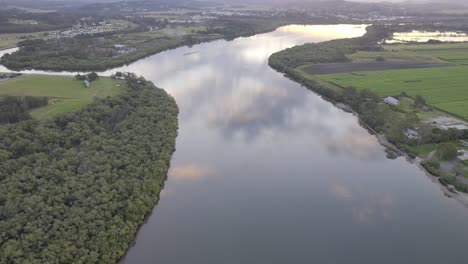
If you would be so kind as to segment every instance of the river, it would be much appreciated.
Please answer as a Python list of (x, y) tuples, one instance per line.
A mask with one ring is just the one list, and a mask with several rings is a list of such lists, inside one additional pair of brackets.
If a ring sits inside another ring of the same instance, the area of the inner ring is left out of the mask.
[(160, 200), (147, 222), (143, 225), (123, 262), (130, 264), (160, 263), (171, 264), (326, 263), (392, 263), (465, 263), (468, 240), (468, 210), (456, 200), (446, 197), (439, 186), (431, 181), (421, 169), (402, 158), (390, 160), (376, 138), (360, 126), (356, 117), (339, 109), (319, 96), (284, 77), (267, 66), (267, 60), (270, 54), (298, 44), (363, 35), (365, 26), (351, 25), (315, 26), (293, 26), (281, 27), (274, 32), (228, 41), (221, 40), (167, 51), (141, 60), (117, 70), (134, 72), (152, 81), (175, 97), (180, 109), (179, 121), (180, 129), (168, 179)]

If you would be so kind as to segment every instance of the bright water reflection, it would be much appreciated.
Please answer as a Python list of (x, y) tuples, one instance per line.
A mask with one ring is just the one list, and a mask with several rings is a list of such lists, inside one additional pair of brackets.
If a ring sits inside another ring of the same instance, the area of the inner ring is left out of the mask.
[(414, 42), (418, 42), (422, 43), (431, 40), (436, 40), (444, 42), (468, 42), (468, 34), (464, 32), (458, 32), (450, 31), (446, 32), (436, 31), (420, 31), (414, 30), (409, 32), (398, 32), (393, 34), (393, 38), (391, 40), (387, 40), (386, 43), (397, 43)]
[(329, 39), (358, 36), (364, 34), (364, 26), (296, 26), (281, 28), (274, 32), (228, 42), (219, 41), (168, 51), (137, 62), (120, 70), (137, 72), (164, 88), (176, 98), (180, 108), (180, 131), (169, 177), (159, 203), (137, 237), (136, 244), (128, 253), (125, 263), (363, 263), (461, 263), (464, 259), (465, 246), (468, 242), (468, 211), (454, 200), (444, 197), (441, 191), (415, 166), (402, 159), (388, 160), (383, 149), (373, 137), (360, 127), (355, 117), (338, 109), (318, 96), (284, 77), (267, 66), (267, 58), (271, 53), (302, 43), (323, 41)]
[(161, 200), (137, 237), (135, 246), (128, 252), (125, 263), (201, 263), (205, 264), (272, 263), (392, 263), (464, 263), (466, 246), (468, 242), (468, 211), (454, 200), (444, 197), (441, 191), (415, 166), (402, 159), (388, 160), (383, 149), (373, 137), (360, 127), (355, 117), (338, 109), (318, 96), (286, 78), (268, 67), (267, 58), (271, 53), (299, 44), (337, 38), (364, 35), (364, 26), (336, 25), (332, 26), (295, 26), (281, 28), (274, 32), (228, 42), (220, 41), (176, 49), (152, 56), (116, 70), (131, 71), (151, 80), (174, 96), (180, 108), (180, 126), (177, 148)]

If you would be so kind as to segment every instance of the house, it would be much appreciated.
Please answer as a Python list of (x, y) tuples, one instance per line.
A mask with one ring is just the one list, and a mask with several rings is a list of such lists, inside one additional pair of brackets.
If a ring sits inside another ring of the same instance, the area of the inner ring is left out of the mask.
[(463, 161), (467, 161), (468, 159), (468, 151), (464, 150), (460, 151), (461, 153), (460, 157), (459, 155), (458, 158), (459, 160)]
[(397, 106), (401, 103), (395, 98), (393, 97), (388, 97), (384, 99), (384, 102), (390, 105)]
[(441, 130), (445, 130), (444, 131), (448, 130), (448, 127), (446, 126), (442, 123), (438, 121), (434, 121), (433, 120), (432, 125)]
[(86, 88), (90, 88), (90, 82), (88, 80), (84, 80), (84, 85), (85, 83)]
[(468, 142), (461, 140), (460, 141), (460, 146), (464, 147), (468, 147)]
[(459, 130), (468, 130), (468, 126), (467, 126), (463, 124), (459, 124), (455, 125), (451, 125), (446, 127), (451, 128)]
[(410, 139), (414, 139), (419, 137), (419, 134), (414, 130), (407, 128), (403, 130), (404, 135)]

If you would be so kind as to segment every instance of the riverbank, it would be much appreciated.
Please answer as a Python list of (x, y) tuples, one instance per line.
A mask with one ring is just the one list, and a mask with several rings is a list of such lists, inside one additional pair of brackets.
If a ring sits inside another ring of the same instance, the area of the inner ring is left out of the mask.
[[(293, 245), (294, 262), (322, 262), (332, 261), (339, 263), (347, 261), (373, 263), (384, 257), (390, 263), (404, 262), (410, 252), (418, 262), (435, 263), (442, 259), (455, 262), (463, 257), (463, 251), (451, 246), (441, 254), (440, 245), (432, 241), (449, 241), (457, 245), (464, 245), (468, 239), (467, 234), (462, 232), (468, 212), (455, 200), (445, 198), (420, 170), (402, 158), (395, 160), (386, 159), (381, 147), (371, 135), (357, 124), (356, 119), (274, 71), (266, 64), (269, 54), (307, 42), (351, 36), (332, 33), (346, 31), (338, 25), (326, 29), (328, 39), (316, 34), (322, 27), (309, 26), (299, 30), (286, 32), (281, 30), (250, 38), (240, 38), (233, 41), (216, 41), (200, 45), (173, 50), (150, 57), (122, 69), (144, 75), (173, 95), (180, 107), (180, 127), (175, 154), (171, 163), (171, 169), (159, 202), (146, 224), (142, 226), (123, 263), (151, 264), (156, 259), (162, 263), (218, 263), (231, 254), (233, 249), (241, 249), (231, 260), (237, 263), (284, 263), (290, 261), (292, 254), (284, 254), (284, 248)], [(380, 242), (389, 243), (381, 246), (371, 258), (367, 249)], [(243, 251), (247, 243), (252, 246), (265, 245), (267, 250)], [(317, 241), (319, 255), (310, 256), (311, 241)], [(354, 30), (354, 36), (362, 36), (362, 29), (349, 28)], [(344, 246), (343, 240), (360, 242)], [(200, 53), (191, 57), (182, 55), (196, 51)], [(337, 233), (336, 226), (343, 228)], [(375, 231), (383, 232), (376, 236)]]
[[(424, 166), (423, 162), (429, 159), (417, 159), (413, 153), (409, 152), (411, 139), (405, 138), (402, 131), (406, 128), (415, 126), (418, 118), (413, 115), (402, 115), (398, 110), (383, 104), (380, 96), (367, 89), (359, 91), (354, 88), (325, 86), (323, 82), (316, 79), (307, 78), (296, 68), (304, 64), (316, 64), (332, 62), (342, 62), (347, 61), (347, 55), (363, 49), (368, 50), (378, 50), (377, 42), (384, 36), (392, 33), (384, 27), (369, 27), (367, 32), (363, 37), (345, 40), (338, 40), (317, 44), (308, 44), (292, 48), (272, 55), (269, 60), (270, 67), (282, 73), (290, 79), (301, 84), (311, 90), (317, 93), (338, 107), (357, 116), (362, 126), (366, 128), (370, 133), (376, 135), (380, 144), (418, 164), (431, 178), (435, 178), (439, 185), (444, 187), (445, 193), (460, 200), (464, 205), (468, 207), (468, 196), (465, 192), (465, 186), (450, 174), (436, 175), (430, 173), (429, 169)], [(454, 193), (452, 184), (458, 189), (458, 193)]]
[(11, 70), (18, 71), (29, 69), (51, 71), (77, 71), (81, 72), (92, 71), (102, 71), (126, 65), (151, 55), (185, 46), (190, 46), (221, 39), (232, 40), (236, 38), (250, 36), (273, 31), (279, 27), (291, 24), (299, 24), (311, 22), (302, 20), (292, 19), (279, 20), (271, 19), (266, 21), (253, 19), (242, 20), (236, 19), (227, 19), (214, 22), (208, 27), (184, 27), (177, 29), (179, 33), (174, 35), (167, 33), (165, 27), (156, 31), (121, 34), (116, 33), (108, 36), (103, 40), (100, 36), (94, 36), (43, 40), (39, 39), (22, 44), (18, 51), (6, 55), (1, 58), (1, 64)]

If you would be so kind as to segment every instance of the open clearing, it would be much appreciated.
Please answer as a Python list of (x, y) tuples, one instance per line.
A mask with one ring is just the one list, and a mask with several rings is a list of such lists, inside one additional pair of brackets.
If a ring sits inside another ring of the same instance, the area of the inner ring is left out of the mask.
[(27, 39), (36, 39), (40, 38), (47, 39), (48, 37), (48, 32), (44, 31), (45, 32), (24, 33), (14, 33), (0, 34), (0, 50), (16, 47), (18, 42), (23, 41)]
[(400, 69), (428, 68), (449, 66), (449, 65), (437, 63), (424, 63), (389, 61), (378, 62), (374, 61), (375, 62), (343, 63), (329, 63), (317, 64), (301, 67), (301, 70), (311, 75), (324, 74), (347, 73), (351, 72), (372, 71), (378, 71)]
[(86, 88), (83, 82), (70, 77), (57, 76), (29, 75), (5, 81), (0, 81), (0, 96), (42, 96), (49, 97), (49, 104), (44, 107), (36, 109), (31, 112), (34, 118), (46, 118), (59, 113), (74, 111), (79, 109), (85, 105), (91, 103), (94, 97), (103, 98), (109, 96), (114, 96), (120, 93), (125, 89), (126, 85), (125, 81), (115, 80), (105, 77), (101, 77), (92, 83), (90, 88)]
[(405, 92), (410, 96), (422, 95), (426, 100), (428, 104), (447, 112), (449, 112), (461, 117), (468, 119), (468, 66), (456, 66), (452, 67), (443, 67), (437, 68), (415, 69), (376, 71), (372, 71), (355, 73), (319, 75), (318, 78), (333, 83), (342, 87), (353, 86), (360, 89), (368, 88), (376, 92), (383, 97), (399, 95), (401, 92)]

